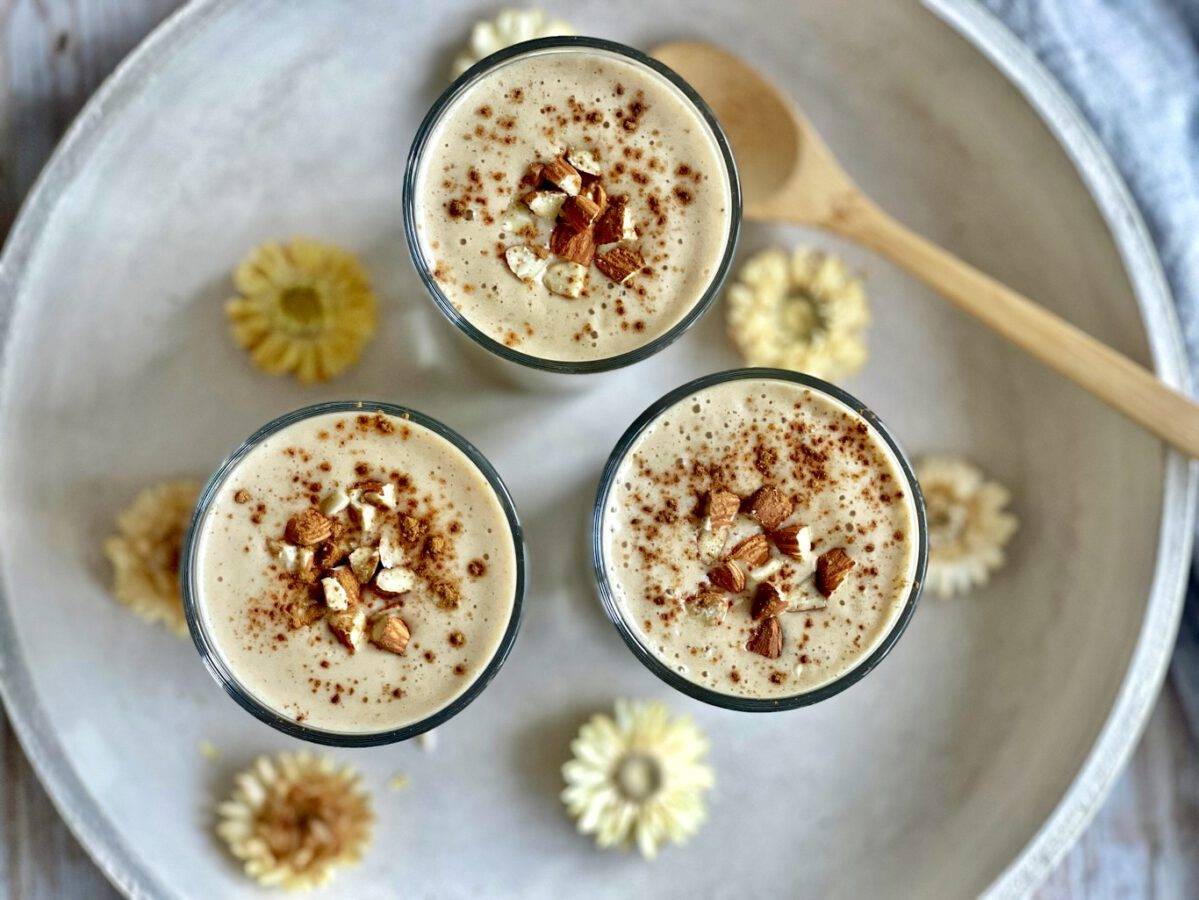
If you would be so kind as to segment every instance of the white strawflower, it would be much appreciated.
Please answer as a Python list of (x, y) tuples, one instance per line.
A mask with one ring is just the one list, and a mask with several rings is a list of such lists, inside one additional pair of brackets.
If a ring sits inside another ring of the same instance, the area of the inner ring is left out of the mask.
[(621, 700), (615, 704), (615, 717), (597, 713), (583, 725), (571, 746), (574, 757), (562, 769), (567, 785), (561, 796), (570, 814), (577, 819), (579, 832), (594, 835), (600, 848), (635, 845), (644, 857), (651, 860), (666, 840), (680, 845), (696, 832), (706, 817), (704, 795), (713, 783), (713, 772), (703, 761), (709, 747), (706, 739), (689, 717), (672, 718), (663, 703)]
[(929, 536), (929, 560), (925, 582), (942, 597), (964, 593), (987, 582), (991, 573), (1005, 562), (1004, 548), (1018, 526), (1016, 517), (1004, 509), (1011, 498), (1008, 490), (998, 483), (987, 481), (981, 471), (963, 459), (947, 456), (930, 456), (917, 461), (915, 472), (925, 498)]
[(789, 257), (780, 249), (769, 249), (752, 256), (738, 271), (738, 281), (729, 288), (727, 299), (727, 319), (730, 336), (749, 365), (775, 367), (805, 372), (822, 378), (835, 378), (854, 373), (866, 363), (867, 355), (864, 339), (870, 320), (868, 301), (862, 283), (838, 257), (799, 246)]
[(543, 11), (534, 9), (515, 10), (509, 9), (501, 12), (494, 21), (479, 21), (473, 27), (468, 47), (453, 62), (453, 78), (459, 76), (476, 62), (502, 49), (517, 43), (543, 37), (561, 35), (572, 35), (577, 32), (571, 25), (561, 20), (549, 19)]

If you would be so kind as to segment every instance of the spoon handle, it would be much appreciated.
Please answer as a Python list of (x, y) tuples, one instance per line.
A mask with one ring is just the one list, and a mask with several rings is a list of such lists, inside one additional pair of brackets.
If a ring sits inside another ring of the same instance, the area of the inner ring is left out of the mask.
[(1161, 382), (1153, 373), (1027, 298), (976, 269), (911, 230), (859, 195), (856, 202), (842, 207), (841, 213), (828, 222), (828, 227), (879, 252), (943, 295), (946, 299), (1174, 447), (1192, 457), (1199, 458), (1199, 405)]

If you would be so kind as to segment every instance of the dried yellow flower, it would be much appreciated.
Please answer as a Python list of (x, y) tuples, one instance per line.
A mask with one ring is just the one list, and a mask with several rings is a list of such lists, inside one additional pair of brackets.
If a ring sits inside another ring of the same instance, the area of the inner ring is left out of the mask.
[(226, 308), (236, 342), (249, 351), (256, 366), (271, 374), (291, 373), (304, 384), (327, 380), (355, 363), (376, 329), (377, 302), (364, 267), (353, 254), (334, 246), (298, 237), (287, 244), (266, 243), (252, 251), (235, 270), (234, 281), (241, 296), (228, 300)]
[(194, 481), (174, 481), (147, 488), (116, 519), (117, 533), (105, 542), (104, 549), (114, 569), (113, 592), (116, 598), (145, 620), (166, 625), (180, 635), (187, 635), (187, 629), (179, 583), (179, 572), (182, 544), (201, 486)]
[(332, 760), (305, 753), (282, 753), (273, 758), (260, 756), (251, 769), (237, 776), (232, 797), (218, 805), (217, 833), (228, 845), (233, 854), (243, 862), (246, 873), (263, 885), (303, 891), (329, 882), (337, 868), (359, 862), (370, 841), (374, 818), (370, 800), (356, 772), (348, 767), (338, 767)]

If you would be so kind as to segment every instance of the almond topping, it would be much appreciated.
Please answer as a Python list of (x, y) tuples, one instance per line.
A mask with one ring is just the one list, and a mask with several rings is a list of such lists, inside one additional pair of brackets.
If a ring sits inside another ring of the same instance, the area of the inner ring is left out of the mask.
[(586, 227), (580, 229), (564, 221), (560, 220), (551, 234), (550, 247), (553, 253), (567, 260), (586, 266), (592, 262), (595, 252), (595, 243), (591, 229)]
[(506, 262), (511, 272), (519, 279), (526, 282), (534, 282), (544, 271), (548, 263), (546, 254), (543, 249), (527, 245), (514, 245), (506, 249), (504, 254)]
[(332, 516), (344, 510), (349, 504), (349, 496), (342, 488), (337, 488), (324, 496), (321, 501), (321, 512), (327, 516)]
[(559, 213), (560, 221), (579, 231), (587, 229), (599, 215), (601, 210), (598, 204), (584, 195), (569, 197), (561, 206)]
[(544, 166), (542, 173), (542, 180), (550, 182), (570, 196), (575, 196), (580, 192), (582, 185), (582, 180), (578, 171), (563, 158), (559, 157)]
[(366, 502), (378, 507), (390, 510), (395, 510), (397, 503), (397, 490), (394, 483), (389, 482), (384, 484), (377, 490), (368, 491), (364, 493), (363, 498)]
[(594, 261), (597, 268), (611, 280), (619, 284), (623, 284), (644, 267), (645, 263), (643, 256), (638, 249), (622, 246), (618, 246), (596, 257)]
[(286, 525), (284, 535), (287, 541), (293, 544), (305, 546), (314, 546), (326, 540), (332, 533), (332, 523), (318, 510), (314, 508), (309, 508), (291, 518)]
[(751, 498), (748, 507), (749, 514), (758, 520), (764, 529), (771, 530), (777, 529), (791, 514), (794, 505), (776, 487), (768, 484), (758, 489)]
[(567, 151), (565, 157), (566, 161), (581, 173), (593, 175), (600, 175), (602, 167), (593, 153), (586, 150), (572, 148)]
[(594, 181), (583, 189), (582, 194), (598, 206), (601, 214), (607, 205), (607, 194), (602, 184), (598, 181)]
[(701, 530), (698, 539), (698, 552), (700, 560), (705, 563), (711, 563), (716, 561), (721, 557), (727, 538), (729, 529), (726, 525), (711, 530), (705, 529)]
[(692, 597), (687, 598), (686, 605), (689, 612), (700, 617), (709, 625), (718, 625), (724, 618), (729, 608), (730, 603), (725, 594), (712, 588), (702, 588)]
[(757, 620), (776, 616), (788, 609), (788, 602), (782, 599), (777, 588), (770, 582), (761, 582), (756, 589), (751, 611), (752, 619)]
[(338, 641), (353, 653), (361, 645), (365, 630), (366, 618), (366, 613), (364, 608), (360, 606), (352, 610), (326, 614), (326, 621), (327, 625)]
[(545, 168), (544, 164), (534, 162), (522, 177), (520, 182), (521, 186), (525, 186), (535, 188), (542, 183)]
[(378, 550), (368, 547), (360, 547), (349, 553), (349, 562), (350, 568), (356, 580), (361, 584), (368, 584), (373, 577), (379, 565), (380, 555)]
[(609, 198), (606, 208), (596, 223), (595, 230), (595, 240), (597, 244), (607, 244), (625, 240), (634, 240), (638, 237), (632, 221), (632, 212), (628, 205), (628, 198), (624, 196), (614, 196)]
[(588, 271), (586, 266), (573, 262), (565, 261), (551, 265), (547, 270), (543, 278), (543, 284), (548, 290), (557, 295), (573, 299), (580, 296), (587, 284), (588, 278)]
[(396, 541), (391, 531), (387, 531), (383, 534), (378, 547), (380, 565), (387, 569), (401, 565), (404, 561), (404, 553), (402, 548)]
[(815, 581), (817, 588), (824, 597), (830, 597), (854, 566), (855, 562), (846, 552), (843, 548), (838, 547), (825, 552), (818, 558), (816, 568)]
[(384, 597), (393, 597), (412, 590), (417, 582), (413, 571), (405, 567), (398, 566), (379, 571), (375, 576), (374, 587), (377, 593)]
[(549, 191), (539, 190), (526, 193), (521, 199), (531, 212), (541, 218), (553, 218), (557, 217), (567, 197), (565, 193), (558, 191)]
[(735, 494), (726, 490), (708, 491), (706, 504), (707, 528), (714, 530), (732, 525), (739, 509), (741, 499)]
[(769, 542), (764, 534), (758, 533), (746, 538), (737, 544), (728, 555), (729, 560), (741, 560), (751, 569), (757, 568), (768, 561), (770, 554)]
[(306, 594), (290, 602), (284, 607), (288, 616), (290, 627), (296, 629), (309, 626), (320, 619), (326, 612), (320, 604), (312, 601)]
[(781, 655), (783, 639), (781, 623), (776, 616), (771, 616), (761, 621), (751, 635), (746, 645), (747, 650), (770, 659), (776, 659)]
[(710, 572), (708, 578), (714, 586), (733, 593), (738, 593), (745, 589), (746, 577), (744, 572), (736, 562), (730, 560), (722, 563)]
[(384, 614), (375, 618), (372, 624), (370, 635), (371, 642), (381, 649), (395, 654), (402, 655), (407, 647), (411, 634), (409, 628), (401, 617), (395, 614)]
[(333, 569), (328, 577), (322, 579), (321, 583), (324, 590), (327, 606), (331, 609), (345, 609), (358, 603), (360, 599), (360, 591), (358, 582), (351, 571), (344, 566)]
[(786, 528), (767, 532), (767, 537), (776, 547), (783, 554), (796, 559), (805, 559), (811, 552), (811, 532), (808, 527), (793, 526)]

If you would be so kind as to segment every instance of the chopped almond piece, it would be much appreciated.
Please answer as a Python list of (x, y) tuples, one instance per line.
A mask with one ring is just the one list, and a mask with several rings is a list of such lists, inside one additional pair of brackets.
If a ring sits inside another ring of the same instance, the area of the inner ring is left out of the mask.
[(728, 526), (722, 526), (710, 530), (705, 528), (700, 531), (697, 542), (698, 555), (700, 560), (705, 563), (713, 563), (721, 558), (729, 530)]
[(838, 547), (825, 552), (817, 560), (815, 579), (816, 587), (825, 598), (830, 597), (855, 565), (855, 561), (850, 557), (843, 548)]
[(588, 270), (586, 266), (570, 261), (563, 261), (552, 265), (547, 269), (543, 279), (543, 283), (547, 290), (557, 295), (573, 299), (579, 297), (587, 286), (588, 280)]
[(596, 257), (594, 261), (597, 268), (611, 280), (622, 285), (645, 266), (645, 260), (638, 249), (622, 246), (618, 246)]
[(719, 625), (728, 611), (730, 603), (725, 594), (712, 588), (704, 588), (700, 589), (694, 596), (687, 598), (686, 607), (689, 612), (701, 618), (709, 625)]
[(808, 527), (793, 526), (786, 528), (767, 532), (768, 539), (775, 545), (779, 552), (796, 559), (803, 559), (811, 553), (811, 533)]
[(520, 183), (522, 187), (536, 188), (542, 183), (544, 174), (545, 166), (540, 163), (534, 163), (522, 177)]
[(564, 221), (560, 220), (551, 234), (550, 247), (553, 253), (567, 260), (586, 266), (590, 265), (594, 257), (595, 251), (595, 243), (591, 228), (577, 228)]
[(614, 196), (609, 198), (603, 213), (597, 221), (595, 227), (595, 240), (597, 244), (607, 244), (625, 240), (635, 240), (637, 236), (632, 220), (632, 213), (626, 196)]
[(345, 566), (333, 569), (330, 574), (333, 578), (337, 580), (345, 592), (351, 606), (357, 604), (360, 600), (360, 587), (358, 582), (351, 570)]
[(593, 181), (584, 188), (581, 195), (588, 198), (599, 207), (601, 214), (607, 205), (607, 194), (602, 184), (598, 181)]
[(782, 599), (776, 587), (770, 582), (761, 582), (756, 589), (751, 611), (752, 619), (757, 620), (776, 616), (788, 609), (788, 602)]
[(722, 563), (708, 574), (708, 578), (714, 586), (733, 593), (738, 593), (745, 589), (746, 577), (744, 572), (736, 562), (730, 560)]
[(334, 612), (326, 615), (327, 626), (337, 639), (341, 643), (352, 653), (361, 645), (365, 630), (366, 616), (365, 608), (359, 606), (350, 611)]
[(526, 282), (533, 282), (540, 276), (547, 266), (548, 253), (542, 248), (529, 245), (514, 245), (505, 250), (505, 260), (511, 272), (518, 278)]
[(754, 569), (764, 564), (769, 560), (770, 554), (769, 543), (764, 534), (758, 533), (746, 538), (737, 544), (728, 555), (728, 560), (742, 560), (750, 569)]
[(578, 171), (563, 158), (559, 157), (544, 166), (542, 174), (542, 179), (551, 183), (570, 196), (578, 195), (582, 186), (582, 180)]
[(305, 593), (287, 604), (285, 608), (290, 626), (293, 630), (308, 626), (317, 621), (324, 615), (324, 608), (318, 603), (312, 601)]
[(532, 191), (522, 196), (522, 201), (536, 216), (544, 218), (555, 218), (559, 213), (567, 197), (564, 193), (557, 191)]
[(404, 621), (399, 615), (388, 613), (376, 617), (372, 624), (370, 635), (371, 642), (381, 649), (399, 655), (404, 653), (411, 636), (410, 630)]
[(599, 175), (603, 168), (594, 154), (587, 150), (570, 148), (565, 155), (566, 161), (582, 174)]
[(323, 542), (332, 535), (333, 527), (332, 522), (317, 509), (309, 508), (291, 518), (286, 525), (284, 535), (286, 540), (293, 544), (304, 546), (314, 546)]
[(584, 195), (567, 198), (562, 204), (559, 211), (559, 217), (562, 222), (577, 230), (582, 231), (586, 230), (600, 214), (600, 208), (598, 204)]
[(378, 550), (370, 547), (358, 547), (349, 554), (349, 564), (352, 572), (360, 585), (368, 584), (374, 576), (380, 562), (380, 555)]
[(764, 529), (769, 530), (777, 529), (791, 514), (793, 507), (792, 502), (781, 493), (775, 486), (767, 484), (757, 490), (750, 500), (748, 510), (750, 515), (758, 520)]
[(406, 592), (412, 590), (416, 582), (415, 574), (405, 566), (397, 566), (390, 568), (386, 568), (378, 572), (375, 577), (374, 586), (375, 591), (380, 595), (387, 598), (393, 597)]
[(740, 504), (740, 498), (735, 494), (726, 490), (714, 490), (707, 493), (706, 507), (707, 527), (711, 530), (731, 526), (738, 512)]
[(759, 624), (751, 635), (746, 645), (747, 650), (770, 659), (776, 659), (781, 655), (783, 639), (781, 623), (775, 615), (765, 619)]

